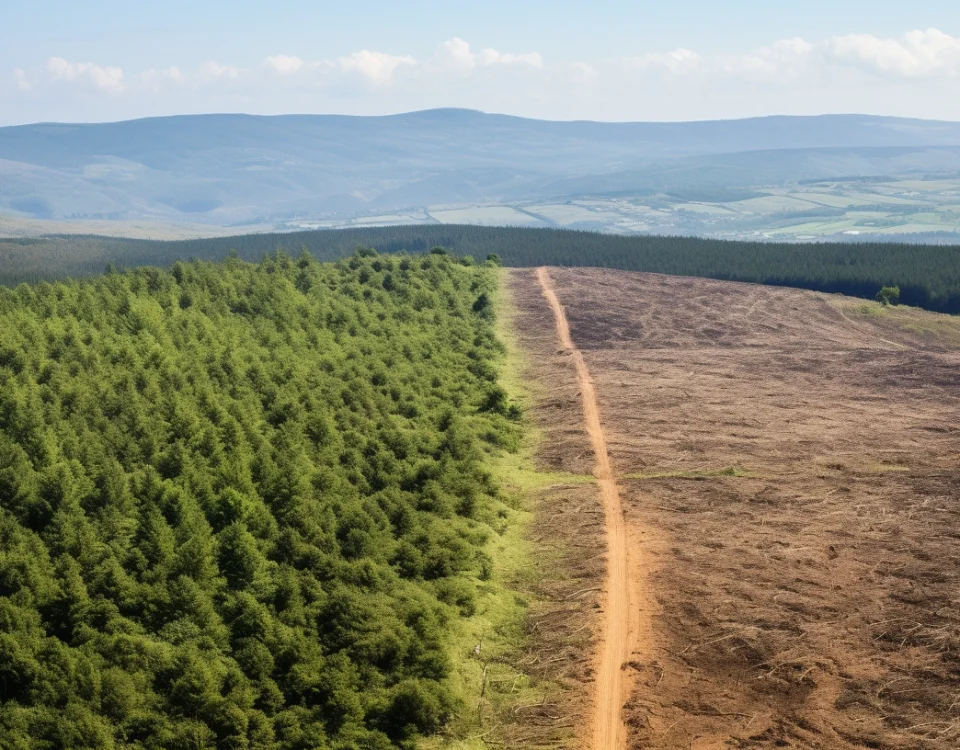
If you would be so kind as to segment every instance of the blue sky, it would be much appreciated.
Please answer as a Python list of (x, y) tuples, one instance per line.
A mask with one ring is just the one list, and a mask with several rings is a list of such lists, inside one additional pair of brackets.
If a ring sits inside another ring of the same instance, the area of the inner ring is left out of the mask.
[(960, 3), (953, 1), (807, 0), (803, 3), (733, 2), (508, 2), (492, 0), (483, 3), (421, 2), (123, 2), (100, 0), (96, 3), (33, 0), (5, 3), (0, 51), (0, 125), (43, 120), (99, 120), (205, 111), (385, 113), (434, 106), (464, 106), (536, 117), (610, 119), (690, 119), (850, 111), (960, 119)]

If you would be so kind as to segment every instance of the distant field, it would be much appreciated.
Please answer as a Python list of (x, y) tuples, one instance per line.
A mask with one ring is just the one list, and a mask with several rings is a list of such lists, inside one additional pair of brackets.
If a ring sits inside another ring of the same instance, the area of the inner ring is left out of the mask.
[(773, 230), (769, 232), (772, 236), (783, 235), (793, 236), (797, 235), (826, 236), (833, 235), (847, 231), (851, 231), (856, 224), (855, 220), (851, 219), (845, 219), (838, 221), (830, 221), (822, 222), (814, 221)]
[(426, 216), (442, 224), (458, 223), (491, 226), (547, 226), (590, 230), (625, 235), (658, 233), (685, 234), (736, 239), (767, 237), (797, 241), (843, 236), (845, 232), (880, 236), (912, 234), (929, 235), (931, 239), (960, 239), (960, 178), (956, 179), (919, 179), (880, 181), (832, 181), (755, 188), (755, 196), (737, 200), (688, 200), (683, 194), (657, 193), (611, 197), (582, 197), (562, 202), (524, 202), (478, 207), (428, 207), (425, 211), (319, 222), (315, 226), (329, 228), (381, 224), (412, 224)]
[(417, 215), (407, 215), (395, 214), (360, 217), (346, 222), (339, 220), (331, 220), (299, 223), (296, 227), (289, 226), (285, 227), (290, 231), (306, 229), (328, 229), (373, 226), (402, 226), (406, 225), (428, 223), (431, 217), (425, 213)]
[(725, 204), (725, 208), (734, 212), (766, 214), (789, 211), (805, 211), (811, 208), (811, 202), (789, 195), (782, 195), (772, 194), (766, 196)]
[(543, 222), (528, 214), (508, 206), (493, 206), (489, 207), (482, 207), (446, 210), (433, 210), (430, 214), (434, 219), (443, 224), (473, 224), (483, 226), (534, 226), (543, 225)]
[(728, 215), (734, 213), (732, 209), (726, 206), (704, 203), (684, 203), (676, 206), (677, 210), (687, 211), (691, 211), (695, 213), (711, 214), (716, 215)]
[(72, 235), (79, 234), (150, 240), (178, 240), (228, 236), (242, 232), (247, 233), (276, 231), (282, 228), (274, 224), (252, 224), (239, 227), (227, 227), (203, 224), (139, 220), (135, 221), (89, 220), (49, 220), (29, 218), (0, 213), (0, 238), (32, 238), (50, 235)]
[(925, 241), (960, 242), (960, 178), (912, 179), (898, 180), (826, 181), (807, 184), (776, 185), (733, 191), (716, 191), (717, 199), (691, 199), (690, 191), (572, 197), (567, 200), (512, 201), (497, 205), (428, 205), (387, 212), (311, 216), (308, 209), (292, 218), (235, 227), (221, 227), (205, 224), (170, 224), (159, 221), (46, 220), (0, 215), (0, 237), (35, 237), (50, 234), (100, 234), (141, 239), (175, 240), (225, 236), (241, 231), (246, 233), (428, 224), (570, 228), (624, 235), (682, 234), (729, 239), (774, 238), (793, 241), (805, 241), (844, 236), (845, 231), (878, 237), (916, 235)]
[(565, 204), (529, 205), (524, 208), (531, 213), (543, 217), (557, 226), (566, 226), (577, 223), (589, 223), (593, 222), (606, 223), (612, 214), (591, 210), (574, 202)]

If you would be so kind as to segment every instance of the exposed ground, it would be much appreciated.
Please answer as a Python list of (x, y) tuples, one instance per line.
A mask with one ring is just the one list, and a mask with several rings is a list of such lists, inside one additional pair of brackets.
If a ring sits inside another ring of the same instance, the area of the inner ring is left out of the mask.
[[(623, 666), (633, 650), (637, 656), (650, 654), (647, 636), (649, 617), (643, 619), (643, 633), (639, 633), (638, 620), (640, 602), (637, 597), (631, 597), (631, 591), (647, 591), (639, 579), (640, 565), (629, 565), (630, 558), (639, 558), (644, 550), (637, 548), (628, 556), (628, 544), (618, 482), (612, 471), (605, 435), (600, 419), (594, 384), (582, 354), (573, 343), (564, 309), (556, 295), (552, 280), (546, 268), (539, 268), (537, 277), (544, 295), (554, 315), (557, 333), (562, 349), (574, 362), (584, 419), (594, 457), (594, 470), (604, 512), (604, 539), (606, 550), (606, 578), (604, 584), (604, 616), (597, 647), (597, 674), (594, 695), (592, 747), (621, 749), (626, 746), (626, 731), (622, 709), (627, 687)], [(632, 576), (635, 586), (629, 585)]]
[[(627, 524), (651, 569), (644, 584), (657, 600), (652, 613), (652, 652), (632, 659), (633, 691), (625, 712), (632, 748), (957, 748), (960, 740), (960, 320), (914, 311), (884, 311), (867, 303), (787, 289), (613, 271), (550, 269), (550, 275), (595, 385), (614, 475), (619, 483)], [(569, 393), (570, 357), (562, 353), (535, 271), (513, 271), (512, 286), (532, 372), (559, 376), (553, 430), (543, 448), (557, 469), (592, 458), (589, 439), (570, 421), (583, 411)], [(567, 505), (557, 509), (571, 523)]]

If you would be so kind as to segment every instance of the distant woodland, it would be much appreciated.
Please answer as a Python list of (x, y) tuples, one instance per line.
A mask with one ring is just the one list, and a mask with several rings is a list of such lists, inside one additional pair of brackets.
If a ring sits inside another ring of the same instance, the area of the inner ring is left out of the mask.
[[(367, 250), (333, 265), (277, 252), (253, 265), (236, 258), (107, 273), (92, 279), (0, 288), (0, 748), (196, 748), (284, 750), (372, 750), (411, 746), (417, 735), (437, 731), (459, 707), (449, 680), (449, 641), (458, 619), (473, 613), (476, 590), (492, 573), (484, 545), (503, 531), (503, 499), (488, 470), (488, 456), (518, 441), (517, 411), (496, 383), (501, 350), (494, 333), (489, 293), (495, 284), (494, 271), (443, 255), (383, 256)], [(166, 246), (139, 243), (127, 250), (130, 262), (168, 262)], [(60, 272), (78, 274), (87, 260), (61, 255)], [(91, 255), (96, 243), (87, 240), (64, 243), (66, 249)], [(262, 252), (242, 245), (246, 257)]]
[(86, 237), (60, 237), (24, 240), (0, 240), (0, 284), (13, 286), (23, 281), (50, 280), (99, 274), (107, 267), (168, 266), (180, 259), (218, 260), (233, 252), (241, 259), (256, 261), (280, 247), (295, 255), (304, 248), (320, 261), (345, 257), (358, 246), (375, 247), (382, 253), (423, 252), (437, 245), (482, 259), (491, 253), (500, 255), (506, 265), (519, 267), (543, 265), (592, 266), (781, 285), (872, 298), (883, 286), (900, 286), (902, 303), (943, 312), (960, 313), (960, 246), (867, 242), (796, 244), (712, 240), (671, 236), (627, 237), (579, 231), (451, 225), (424, 225), (420, 226), (311, 231), (285, 234), (259, 234), (203, 240), (164, 242)]

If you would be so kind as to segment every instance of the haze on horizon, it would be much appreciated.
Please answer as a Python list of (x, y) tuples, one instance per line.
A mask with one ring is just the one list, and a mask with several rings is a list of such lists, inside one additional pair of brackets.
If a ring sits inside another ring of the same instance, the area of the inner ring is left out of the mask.
[(397, 4), (379, 0), (340, 5), (291, 2), (278, 6), (252, 2), (156, 3), (132, 4), (106, 0), (93, 8), (59, 0), (40, 0), (5, 8), (6, 37), (0, 51), (0, 126), (45, 121), (98, 122), (177, 114), (210, 112), (387, 114), (439, 107), (460, 107), (546, 119), (666, 121), (738, 118), (776, 114), (860, 113), (960, 121), (960, 4), (945, 0), (893, 5), (854, 0), (843, 3), (813, 0), (787, 8), (739, 0), (719, 6), (700, 0), (660, 4), (602, 0), (585, 13), (581, 4), (566, 1), (514, 3), (493, 0), (482, 7), (452, 9), (438, 0)]

